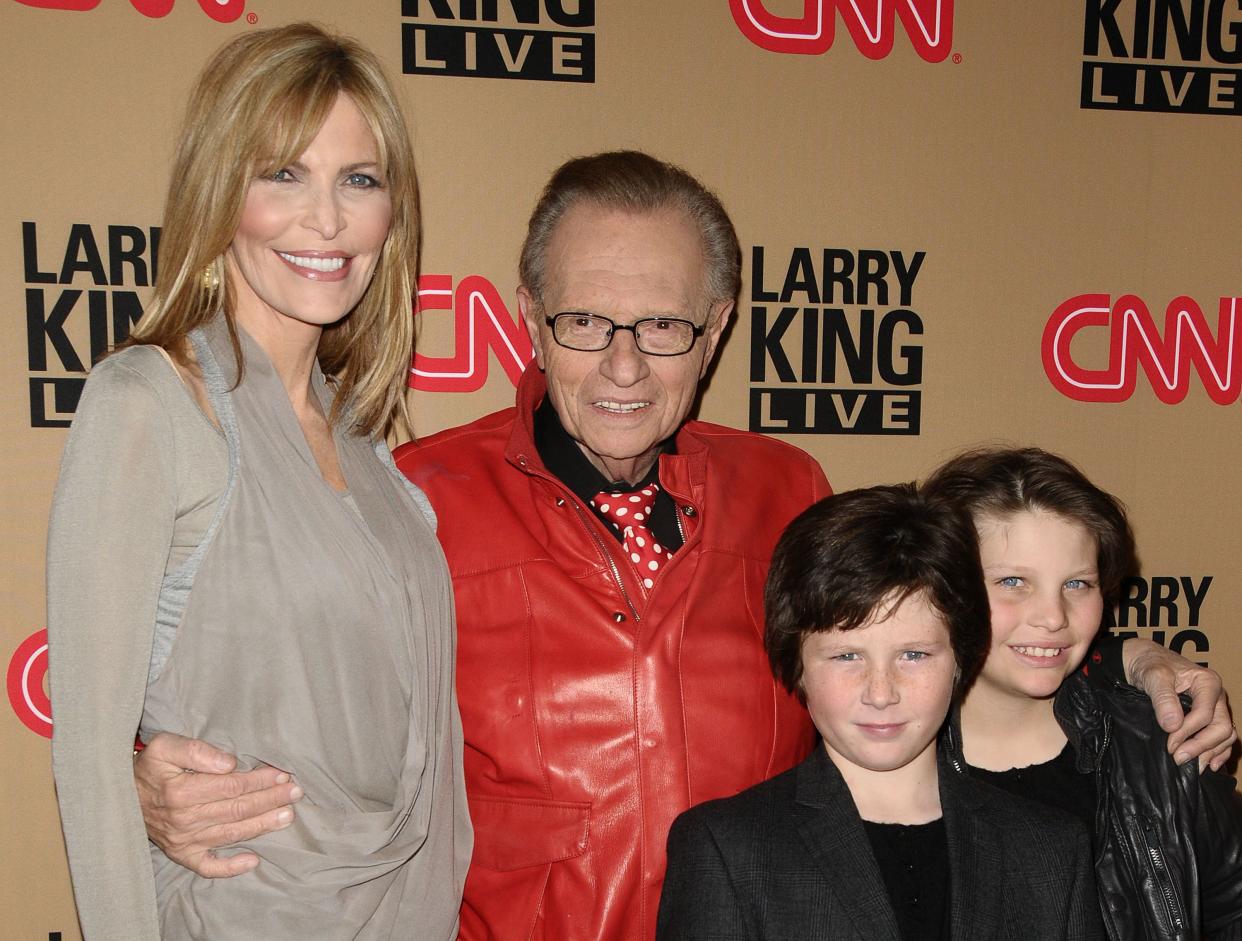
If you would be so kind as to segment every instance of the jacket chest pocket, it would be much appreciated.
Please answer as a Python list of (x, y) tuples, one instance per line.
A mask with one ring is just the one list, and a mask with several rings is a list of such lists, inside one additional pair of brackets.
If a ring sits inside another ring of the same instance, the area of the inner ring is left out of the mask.
[(470, 812), (475, 831), (475, 845), (472, 864), (499, 872), (510, 872), (571, 859), (586, 852), (590, 827), (590, 804), (583, 802), (473, 796), (469, 800)]

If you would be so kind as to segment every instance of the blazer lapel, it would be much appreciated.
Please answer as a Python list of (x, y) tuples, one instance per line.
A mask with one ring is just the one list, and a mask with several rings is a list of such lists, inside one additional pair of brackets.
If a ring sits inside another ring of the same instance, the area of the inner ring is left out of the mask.
[(884, 883), (850, 792), (822, 746), (817, 746), (814, 753), (798, 767), (795, 812), (795, 825), (810, 854), (826, 878), (833, 897), (850, 918), (858, 937), (876, 941), (900, 941), (900, 934)]
[(988, 818), (988, 812), (971, 782), (950, 765), (943, 740), (940, 746), (939, 781), (951, 869), (951, 921), (953, 938), (974, 941), (1003, 937), (1004, 923), (1000, 904), (1004, 890), (1003, 877), (1005, 860), (1000, 833)]

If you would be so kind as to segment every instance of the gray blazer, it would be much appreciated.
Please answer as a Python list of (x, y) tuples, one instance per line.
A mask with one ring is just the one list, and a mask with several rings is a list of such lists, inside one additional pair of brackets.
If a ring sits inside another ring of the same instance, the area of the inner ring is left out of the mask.
[[(861, 820), (845, 782), (821, 746), (799, 766), (734, 797), (705, 803), (682, 814), (674, 823), (668, 839), (668, 868), (659, 910), (657, 941), (794, 941), (820, 939), (847, 941), (901, 941), (898, 926)], [(1104, 939), (1093, 876), (1089, 838), (1080, 822), (1057, 811), (1004, 793), (951, 769), (941, 748), (939, 781), (950, 863), (952, 938), (957, 939), (1011, 939), (1023, 941)]]

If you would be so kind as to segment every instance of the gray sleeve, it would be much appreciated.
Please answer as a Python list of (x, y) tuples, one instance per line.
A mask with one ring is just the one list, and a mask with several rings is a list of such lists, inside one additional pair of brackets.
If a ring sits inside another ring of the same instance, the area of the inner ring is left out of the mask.
[(402, 473), (397, 467), (391, 452), (383, 438), (374, 441), (374, 448), (381, 461), (388, 469), (401, 483), (434, 532), (437, 530), (438, 520), (434, 509), (427, 495)]
[(114, 358), (101, 363), (89, 378), (68, 439), (53, 500), (48, 540), (47, 581), (50, 681), (54, 723), (52, 749), (53, 770), (79, 918), (86, 941), (158, 941), (159, 934), (151, 859), (132, 774), (132, 746), (142, 713), (158, 595), (172, 539), (177, 494), (171, 421), (156, 388), (141, 374)]

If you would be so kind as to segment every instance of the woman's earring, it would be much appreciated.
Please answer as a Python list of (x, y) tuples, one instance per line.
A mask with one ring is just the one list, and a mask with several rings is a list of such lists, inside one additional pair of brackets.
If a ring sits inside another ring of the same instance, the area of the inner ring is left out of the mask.
[(205, 267), (201, 275), (201, 285), (204, 291), (208, 293), (214, 293), (219, 289), (220, 283), (220, 276), (218, 271), (217, 264), (214, 262)]

